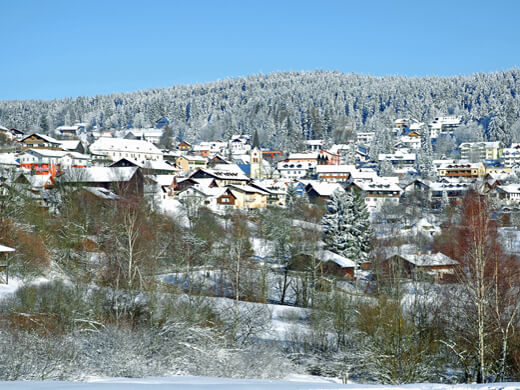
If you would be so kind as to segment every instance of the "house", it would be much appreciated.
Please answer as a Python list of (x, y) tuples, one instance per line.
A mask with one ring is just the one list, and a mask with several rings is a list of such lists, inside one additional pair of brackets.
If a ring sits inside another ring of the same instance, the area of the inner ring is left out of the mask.
[(86, 153), (86, 149), (83, 144), (80, 140), (59, 140), (62, 149), (68, 151), (80, 153), (84, 154)]
[(241, 209), (264, 208), (267, 206), (267, 198), (269, 193), (258, 188), (252, 186), (246, 185), (230, 185), (228, 186), (235, 198), (235, 207)]
[(378, 177), (376, 180), (370, 182), (354, 180), (348, 187), (356, 191), (360, 191), (364, 194), (366, 206), (370, 212), (378, 211), (385, 202), (389, 202), (396, 205), (398, 204), (403, 191), (402, 189), (393, 178)]
[(287, 196), (286, 190), (274, 185), (269, 186), (269, 181), (265, 181), (254, 181), (249, 184), (251, 186), (259, 189), (268, 193), (267, 198), (267, 204), (269, 205), (285, 207), (286, 203), (286, 194)]
[(399, 274), (402, 278), (415, 278), (419, 272), (426, 273), (438, 279), (442, 279), (455, 273), (455, 270), (459, 263), (442, 253), (439, 252), (434, 254), (430, 253), (424, 253), (404, 254), (395, 253), (388, 255), (382, 262), (383, 269), (385, 273), (394, 277)]
[(462, 118), (458, 116), (446, 116), (442, 117), (437, 117), (429, 124), (430, 132), (430, 138), (437, 138), (441, 135), (451, 135), (455, 129), (459, 127), (462, 121)]
[(328, 183), (317, 181), (309, 181), (305, 188), (306, 193), (311, 201), (315, 202), (319, 200), (325, 201), (331, 198), (333, 192), (339, 189), (343, 191), (343, 187), (337, 183)]
[(217, 165), (213, 168), (198, 169), (189, 176), (189, 178), (197, 180), (200, 179), (213, 179), (219, 187), (227, 186), (232, 184), (237, 185), (247, 185), (250, 180), (242, 171), (236, 164), (225, 164), (223, 165)]
[(49, 136), (36, 133), (34, 133), (28, 136), (27, 136), (20, 141), (21, 145), (22, 145), (22, 149), (47, 149), (62, 150), (61, 142)]
[(467, 178), (474, 179), (485, 176), (485, 168), (483, 163), (472, 163), (464, 161), (461, 161), (456, 163), (445, 163), (441, 164), (438, 168), (438, 175), (440, 179), (445, 177), (452, 178)]
[(291, 153), (287, 159), (279, 162), (278, 161), (277, 168), (280, 173), (280, 177), (289, 178), (294, 180), (302, 178), (309, 175), (313, 174), (318, 164), (318, 160), (319, 152), (314, 152), (310, 153)]
[(457, 201), (463, 198), (467, 192), (471, 188), (471, 184), (455, 180), (451, 181), (434, 182), (430, 183), (430, 197), (431, 203), (433, 208), (438, 208), (442, 203), (444, 199), (450, 201), (450, 202)]
[(178, 150), (186, 152), (191, 150), (192, 149), (192, 145), (189, 143), (185, 141), (181, 141), (177, 146), (177, 148)]
[(407, 149), (416, 150), (421, 149), (421, 136), (418, 132), (414, 131), (410, 131), (406, 133), (407, 134), (401, 136), (399, 140), (403, 147)]
[(87, 124), (85, 123), (80, 123), (70, 126), (65, 126), (67, 125), (60, 126), (55, 129), (55, 133), (63, 137), (75, 138), (81, 134), (86, 132)]
[(228, 144), (228, 148), (232, 155), (240, 155), (249, 153), (251, 149), (251, 145), (249, 145), (250, 135), (233, 135), (230, 140)]
[(366, 145), (370, 145), (375, 138), (375, 132), (357, 132), (356, 135), (356, 142), (359, 143)]
[(76, 186), (85, 187), (101, 187), (112, 191), (121, 196), (136, 196), (141, 197), (144, 193), (144, 176), (140, 168), (136, 167), (92, 167), (88, 168), (71, 168), (63, 170), (62, 174), (56, 177), (54, 181), (56, 185)]
[(148, 141), (154, 144), (159, 144), (163, 131), (162, 129), (155, 129), (129, 129), (123, 139), (139, 140)]
[(516, 203), (520, 202), (520, 184), (515, 183), (513, 184), (498, 186), (495, 189), (498, 199), (505, 200), (508, 204)]
[(206, 207), (213, 211), (222, 211), (226, 209), (235, 207), (237, 199), (229, 187), (207, 187), (197, 184), (179, 192), (178, 197), (180, 202), (186, 205), (194, 205)]
[(353, 261), (343, 256), (337, 254), (328, 250), (323, 250), (320, 261), (322, 264), (323, 273), (327, 274), (342, 277), (350, 278), (354, 278), (354, 274), (356, 265)]
[(338, 154), (325, 150), (320, 150), (319, 155), (318, 153), (317, 164), (320, 165), (339, 165), (341, 162), (341, 156)]
[(55, 176), (61, 173), (62, 169), (69, 168), (84, 168), (90, 165), (90, 157), (80, 153), (49, 149), (26, 149), (15, 156), (20, 163), (20, 167), (28, 170), (38, 175), (48, 175)]
[(210, 142), (201, 142), (197, 145), (193, 146), (192, 150), (194, 154), (198, 154), (207, 157), (219, 154), (225, 154), (227, 150), (227, 143), (220, 141), (212, 141)]
[(398, 168), (407, 168), (415, 166), (416, 158), (416, 153), (407, 153), (399, 150), (394, 153), (386, 154), (383, 153), (379, 154), (378, 159), (380, 161), (389, 161), (393, 167)]
[(161, 118), (155, 121), (156, 125), (157, 130), (158, 129), (162, 129), (170, 123), (168, 119), (164, 117)]
[(163, 160), (163, 153), (155, 145), (148, 141), (128, 139), (102, 137), (100, 138), (90, 145), (90, 152), (93, 156), (113, 162), (120, 160), (122, 158), (128, 158), (143, 163), (148, 160), (156, 161)]
[(324, 142), (323, 140), (307, 140), (303, 143), (307, 146), (307, 150), (311, 152), (317, 152), (321, 150), (323, 148)]
[(281, 151), (263, 150), (262, 153), (263, 159), (272, 160), (274, 160), (283, 156), (283, 152)]
[(487, 160), (497, 160), (502, 158), (503, 145), (499, 140), (494, 142), (471, 142), (461, 143), (458, 148), (460, 152), (461, 159), (466, 160), (477, 162)]
[(144, 175), (169, 175), (180, 172), (179, 168), (174, 167), (163, 160), (157, 161), (146, 160), (143, 164), (129, 158), (123, 158), (108, 166), (111, 167), (138, 167), (142, 169)]
[(335, 183), (342, 182), (346, 182), (350, 180), (353, 171), (357, 171), (355, 165), (318, 165), (316, 168), (317, 179), (324, 182), (330, 182)]
[(502, 151), (502, 157), (504, 162), (504, 166), (507, 167), (513, 167), (520, 164), (520, 144), (518, 143), (514, 143), (508, 148), (504, 148)]
[(179, 156), (176, 160), (176, 164), (182, 171), (187, 172), (206, 167), (208, 159), (202, 156), (182, 155), (184, 156)]

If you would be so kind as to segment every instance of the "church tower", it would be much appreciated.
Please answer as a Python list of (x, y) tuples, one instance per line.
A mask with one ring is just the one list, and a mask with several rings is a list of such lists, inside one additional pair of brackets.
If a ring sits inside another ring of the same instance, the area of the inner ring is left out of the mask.
[(251, 150), (250, 151), (250, 178), (263, 178), (262, 151), (260, 147), (259, 139), (257, 131), (255, 130), (254, 138)]

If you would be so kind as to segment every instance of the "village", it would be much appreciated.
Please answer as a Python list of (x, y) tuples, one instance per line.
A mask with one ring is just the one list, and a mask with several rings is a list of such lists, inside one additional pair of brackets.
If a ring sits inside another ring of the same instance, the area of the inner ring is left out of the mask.
[[(398, 228), (405, 236), (408, 230), (419, 229), (431, 236), (440, 231), (442, 209), (458, 205), (470, 188), (485, 194), (501, 205), (500, 212), (505, 223), (500, 229), (509, 239), (508, 250), (516, 253), (515, 241), (517, 230), (510, 223), (520, 209), (516, 206), (520, 198), (520, 180), (515, 169), (520, 162), (520, 144), (504, 145), (500, 142), (464, 142), (440, 156), (432, 146), (454, 138), (454, 133), (461, 124), (460, 116), (437, 117), (429, 124), (407, 119), (396, 119), (393, 128), (381, 131), (384, 136), (371, 132), (357, 132), (345, 143), (328, 145), (322, 140), (304, 140), (297, 152), (263, 149), (256, 133), (252, 135), (234, 135), (228, 140), (205, 141), (194, 144), (183, 141), (174, 144), (171, 139), (166, 139), (170, 149), (163, 148), (170, 122), (165, 117), (158, 120), (155, 128), (114, 131), (91, 129), (83, 123), (55, 128), (54, 137), (38, 133), (27, 134), (19, 130), (0, 127), (4, 143), (0, 150), (0, 194), (6, 195), (8, 187), (14, 187), (50, 213), (57, 212), (57, 197), (52, 195), (61, 186), (80, 189), (90, 196), (111, 202), (135, 196), (145, 199), (152, 208), (161, 211), (184, 210), (202, 207), (221, 215), (234, 208), (248, 212), (272, 206), (283, 208), (297, 199), (324, 209), (335, 190), (358, 192), (362, 195), (377, 237), (384, 238), (391, 220), (407, 221), (413, 201), (419, 201), (421, 218), (411, 227), (402, 222)], [(422, 260), (424, 267), (431, 261), (431, 268), (450, 272), (456, 262), (448, 258), (443, 262), (438, 259), (427, 260), (432, 248), (407, 249), (407, 256), (426, 256), (420, 261), (409, 261), (415, 268)], [(354, 263), (336, 254), (336, 266), (341, 274), (353, 277)]]
[[(50, 314), (23, 297), (27, 290), (60, 302), (64, 288), (81, 289), (91, 285), (103, 298), (88, 304), (83, 315), (92, 327), (114, 325), (118, 332), (144, 324), (161, 324), (176, 313), (156, 315), (152, 301), (159, 299), (162, 313), (170, 300), (179, 305), (188, 297), (195, 300), (182, 320), (196, 314), (202, 324), (216, 317), (227, 344), (255, 347), (254, 338), (267, 339), (285, 354), (309, 354), (296, 365), (309, 373), (319, 369), (337, 377), (348, 366), (360, 380), (371, 380), (365, 363), (372, 360), (384, 366), (376, 381), (389, 375), (396, 383), (437, 377), (445, 365), (429, 365), (428, 360), (433, 353), (453, 356), (434, 338), (449, 337), (462, 349), (474, 344), (476, 335), (468, 324), (463, 332), (445, 325), (455, 323), (460, 304), (477, 292), (478, 275), (468, 259), (473, 231), (487, 235), (479, 250), (492, 250), (485, 267), (494, 262), (502, 283), (488, 289), (505, 296), (493, 310), (501, 310), (499, 330), (510, 333), (518, 311), (508, 311), (516, 296), (518, 240), (520, 181), (516, 168), (520, 162), (520, 144), (503, 145), (500, 141), (456, 141), (469, 135), (460, 116), (444, 116), (427, 123), (397, 118), (389, 129), (351, 132), (341, 144), (318, 139), (303, 140), (288, 151), (263, 148), (258, 132), (234, 135), (227, 139), (194, 143), (172, 139), (169, 120), (161, 117), (151, 129), (102, 130), (82, 123), (57, 127), (52, 136), (0, 127), (0, 279), (3, 286), (23, 284), (12, 300), (5, 300), (8, 326), (28, 331), (42, 328), (75, 333), (77, 320), (63, 320), (62, 310)], [(398, 330), (385, 327), (386, 319), (408, 323), (406, 347), (413, 359), (387, 359), (403, 347), (390, 342)], [(364, 334), (359, 343), (368, 342), (374, 349), (356, 346), (366, 356), (359, 362), (349, 350), (356, 331)], [(490, 357), (488, 371), (505, 377), (505, 362)], [(394, 369), (396, 364), (424, 365), (425, 371), (415, 371), (407, 376)], [(413, 336), (423, 332), (426, 325), (432, 341), (424, 344), (413, 343)], [(458, 377), (473, 375), (475, 371), (460, 359)], [(221, 300), (213, 310), (200, 297)], [(507, 353), (514, 338), (493, 353)], [(35, 278), (44, 278), (49, 288), (34, 285)], [(476, 204), (483, 223), (472, 220)], [(278, 326), (283, 330), (268, 334), (265, 329)], [(416, 324), (416, 316), (425, 316), (425, 325)], [(77, 304), (84, 305), (86, 293), (82, 292)], [(379, 339), (379, 332), (389, 332), (389, 338)], [(26, 302), (14, 310), (16, 298)], [(105, 372), (113, 376), (111, 359)], [(381, 322), (369, 328), (374, 315)], [(415, 302), (413, 308), (403, 309), (408, 301)], [(376, 351), (381, 348), (387, 351), (382, 358)], [(482, 307), (491, 303), (482, 296)]]

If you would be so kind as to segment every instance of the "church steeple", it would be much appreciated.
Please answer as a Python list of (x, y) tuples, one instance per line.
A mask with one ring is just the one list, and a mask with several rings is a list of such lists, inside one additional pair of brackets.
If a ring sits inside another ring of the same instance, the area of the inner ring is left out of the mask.
[(253, 149), (256, 148), (260, 149), (260, 144), (257, 130), (255, 130), (255, 132), (252, 147)]
[(260, 147), (260, 144), (257, 130), (255, 130), (254, 138), (253, 141), (252, 148), (249, 153), (250, 153), (250, 178), (263, 178), (262, 157), (262, 151)]

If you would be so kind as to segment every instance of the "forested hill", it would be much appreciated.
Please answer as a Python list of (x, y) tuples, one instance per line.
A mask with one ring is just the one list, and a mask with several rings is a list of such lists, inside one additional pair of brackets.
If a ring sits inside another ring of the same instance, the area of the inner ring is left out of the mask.
[(193, 140), (226, 138), (235, 133), (252, 133), (257, 128), (263, 145), (288, 150), (301, 138), (322, 138), (340, 141), (347, 130), (376, 130), (390, 126), (396, 117), (408, 116), (424, 122), (440, 115), (456, 114), (463, 116), (464, 121), (478, 121), (484, 128), (489, 139), (509, 142), (509, 128), (519, 125), (520, 109), (520, 69), (514, 69), (505, 72), (467, 76), (410, 78), (394, 76), (379, 77), (323, 71), (269, 74), (230, 79), (204, 84), (174, 86), (170, 88), (144, 90), (135, 92), (45, 101), (0, 101), (0, 125), (13, 127), (26, 131), (34, 130), (46, 132), (59, 125), (85, 122), (105, 128), (144, 127), (153, 126), (157, 118), (168, 117), (178, 139)]

